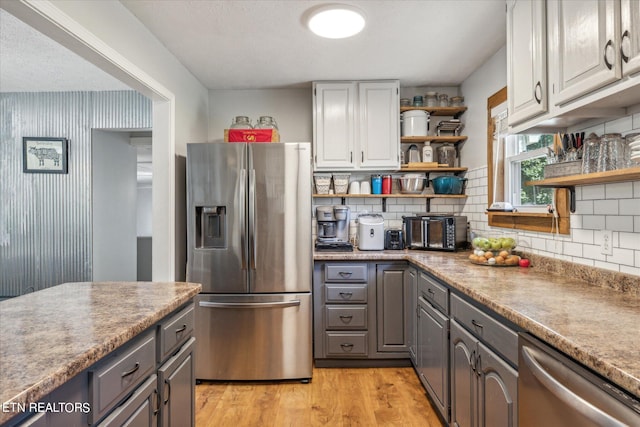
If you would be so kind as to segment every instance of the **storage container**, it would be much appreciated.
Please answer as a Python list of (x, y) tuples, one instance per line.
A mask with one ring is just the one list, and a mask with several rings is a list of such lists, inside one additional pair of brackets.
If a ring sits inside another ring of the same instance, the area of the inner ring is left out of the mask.
[(358, 216), (358, 249), (363, 250), (384, 250), (384, 220), (381, 214), (367, 214)]
[(426, 136), (428, 132), (429, 112), (422, 110), (412, 110), (402, 113), (402, 136)]

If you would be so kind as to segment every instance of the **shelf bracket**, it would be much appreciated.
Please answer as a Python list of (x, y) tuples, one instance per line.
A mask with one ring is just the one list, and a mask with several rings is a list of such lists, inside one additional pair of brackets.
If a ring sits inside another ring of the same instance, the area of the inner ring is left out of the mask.
[(382, 212), (386, 212), (386, 205), (387, 199), (386, 197), (382, 197), (381, 202), (382, 200)]
[(569, 186), (565, 188), (569, 191), (569, 208), (571, 213), (575, 213), (576, 209), (576, 201), (575, 190), (575, 186)]
[(430, 198), (426, 198), (426, 212), (431, 212), (430, 209), (431, 200)]
[(341, 205), (346, 205), (346, 199), (345, 197), (341, 197)]

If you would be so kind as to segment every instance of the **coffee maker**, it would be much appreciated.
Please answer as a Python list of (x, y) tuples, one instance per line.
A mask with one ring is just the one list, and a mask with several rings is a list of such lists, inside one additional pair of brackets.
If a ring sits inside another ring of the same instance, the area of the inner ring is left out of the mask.
[(349, 241), (349, 223), (350, 211), (349, 207), (342, 205), (336, 206), (318, 206), (316, 209), (317, 233), (315, 248), (318, 251), (353, 251), (353, 246)]

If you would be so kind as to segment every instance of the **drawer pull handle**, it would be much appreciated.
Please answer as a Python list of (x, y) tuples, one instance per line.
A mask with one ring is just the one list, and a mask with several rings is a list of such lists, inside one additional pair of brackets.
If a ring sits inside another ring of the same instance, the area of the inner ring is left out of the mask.
[(476, 327), (483, 329), (482, 328), (484, 327), (483, 324), (480, 323), (473, 319), (472, 319), (471, 323)]
[(139, 369), (140, 365), (139, 361), (138, 363), (137, 361), (135, 365), (131, 370), (123, 372), (121, 375), (122, 378), (129, 376), (135, 373)]
[(339, 294), (344, 298), (349, 298), (353, 295), (352, 292), (340, 292)]
[(183, 324), (181, 328), (176, 329), (176, 334), (180, 333), (186, 330), (187, 326), (186, 324)]
[(341, 346), (344, 351), (351, 351), (353, 349), (354, 345), (350, 343), (342, 343)]
[(430, 288), (429, 289), (428, 287), (427, 292), (433, 296), (434, 295), (434, 291)]
[(159, 394), (157, 390), (154, 390), (154, 392), (155, 398), (153, 399), (155, 403), (155, 406), (153, 410), (153, 414), (156, 415), (159, 413), (160, 407), (160, 401), (161, 399)]
[(342, 277), (349, 277), (354, 273), (350, 272), (339, 272), (339, 275)]
[(353, 317), (353, 315), (339, 315), (340, 319), (347, 320), (351, 320)]
[(164, 387), (165, 390), (163, 390), (165, 397), (163, 404), (163, 405), (167, 405), (168, 401), (169, 403), (171, 392), (171, 385), (169, 381), (167, 380), (165, 380)]

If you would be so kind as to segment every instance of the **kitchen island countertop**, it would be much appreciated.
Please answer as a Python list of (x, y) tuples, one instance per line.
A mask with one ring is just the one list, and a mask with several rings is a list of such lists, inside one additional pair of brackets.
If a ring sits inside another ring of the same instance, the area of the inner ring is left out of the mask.
[(0, 401), (4, 405), (0, 415), (0, 424), (16, 414), (9, 409), (15, 405), (36, 402), (70, 379), (189, 301), (200, 291), (201, 285), (193, 283), (173, 282), (81, 282), (63, 284), (0, 302), (0, 322), (2, 329), (0, 336)]
[[(468, 259), (470, 252), (402, 251), (357, 251), (347, 253), (315, 252), (314, 261), (408, 261), (440, 278), (454, 289), (484, 305), (528, 332), (538, 337), (636, 396), (640, 397), (640, 278), (624, 274), (624, 283), (602, 283), (612, 281), (607, 272), (602, 271), (603, 279), (593, 278), (592, 283), (583, 279), (567, 265), (565, 270), (550, 267), (543, 262), (532, 261), (532, 268), (508, 267), (491, 267), (472, 264)], [(592, 284), (601, 280), (600, 285)]]

